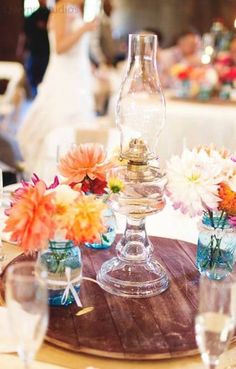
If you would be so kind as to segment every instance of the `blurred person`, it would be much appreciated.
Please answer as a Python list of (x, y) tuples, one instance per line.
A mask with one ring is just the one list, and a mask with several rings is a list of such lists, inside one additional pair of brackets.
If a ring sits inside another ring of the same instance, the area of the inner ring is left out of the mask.
[(17, 55), (20, 60), (24, 62), (27, 75), (31, 90), (31, 96), (35, 97), (37, 93), (37, 88), (42, 80), (48, 64), (49, 58), (49, 44), (47, 28), (47, 24), (50, 12), (47, 6), (47, 0), (39, 0), (39, 8), (28, 17), (25, 17), (24, 26), (24, 32), (20, 34), (17, 50)]
[(116, 47), (115, 42), (112, 35), (112, 26), (111, 19), (113, 8), (111, 0), (104, 0), (103, 5), (103, 10), (99, 20), (99, 26), (97, 30), (91, 35), (90, 46), (90, 55), (92, 61), (96, 67), (101, 67), (105, 65), (114, 65), (115, 61), (116, 53)]
[(180, 34), (177, 38), (176, 45), (170, 48), (162, 50), (160, 54), (160, 59), (162, 78), (163, 83), (165, 87), (171, 87), (171, 78), (170, 73), (171, 69), (174, 65), (179, 63), (184, 64), (190, 66), (196, 66), (201, 64), (201, 53), (200, 55), (201, 40), (200, 36), (198, 32), (193, 30), (186, 30)]
[(92, 62), (94, 66), (94, 88), (95, 106), (96, 112), (98, 116), (104, 116), (107, 112), (108, 103), (110, 96), (111, 92), (110, 79), (111, 68), (116, 64), (116, 54), (117, 52), (115, 40), (113, 39), (112, 32), (111, 15), (112, 17), (113, 8), (111, 0), (103, 0), (103, 9), (99, 21), (99, 26), (96, 32), (92, 32), (90, 43), (90, 57)]
[[(50, 60), (43, 80), (40, 86), (39, 92), (19, 130), (18, 137), (20, 146), (25, 162), (26, 172), (30, 174), (35, 172), (42, 178), (46, 176), (47, 152), (46, 141), (51, 132), (63, 127), (67, 129), (71, 127), (77, 127), (82, 124), (91, 122), (94, 117), (92, 90), (91, 68), (88, 56), (88, 33), (95, 30), (97, 26), (97, 20), (86, 23), (82, 22), (81, 9), (84, 0), (59, 0), (50, 15), (48, 25), (50, 48)], [(60, 142), (55, 142), (59, 139), (55, 137), (53, 144), (56, 148)]]

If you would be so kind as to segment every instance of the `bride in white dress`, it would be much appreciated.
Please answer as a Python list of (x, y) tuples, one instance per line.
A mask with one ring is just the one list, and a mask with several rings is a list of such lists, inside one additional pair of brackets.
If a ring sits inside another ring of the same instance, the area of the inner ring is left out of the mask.
[[(80, 10), (83, 0), (59, 0), (50, 15), (48, 26), (50, 46), (50, 59), (49, 64), (38, 94), (29, 111), (22, 125), (19, 130), (18, 137), (20, 147), (25, 161), (26, 171), (30, 176), (34, 171), (42, 178), (47, 179), (55, 174), (50, 172), (55, 168), (56, 147), (65, 141), (66, 132), (71, 132), (71, 127), (78, 127), (82, 124), (88, 123), (94, 119), (93, 111), (92, 83), (91, 69), (88, 57), (88, 32), (96, 29), (97, 21), (83, 23)], [(53, 151), (54, 155), (54, 168), (51, 166), (49, 158)]]

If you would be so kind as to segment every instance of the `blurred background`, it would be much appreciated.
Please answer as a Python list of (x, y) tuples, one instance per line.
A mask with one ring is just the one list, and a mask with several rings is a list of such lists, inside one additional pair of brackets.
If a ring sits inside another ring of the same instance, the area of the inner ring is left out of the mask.
[[(118, 38), (126, 36), (129, 32), (133, 32), (148, 26), (160, 29), (164, 36), (163, 46), (168, 46), (173, 42), (173, 38), (180, 32), (190, 25), (195, 27), (202, 33), (207, 32), (210, 28), (214, 20), (218, 19), (222, 20), (227, 28), (232, 28), (236, 15), (236, 0), (144, 0), (114, 0), (114, 5), (115, 9), (113, 15), (114, 37)], [(37, 0), (33, 1), (28, 0), (1, 0), (0, 5), (0, 33), (5, 36), (0, 38), (0, 60), (17, 60), (16, 54), (16, 50), (19, 34), (23, 27), (24, 6), (26, 9), (30, 7), (35, 8), (38, 4)], [(25, 10), (26, 14), (30, 14)]]
[[(160, 162), (162, 166), (170, 156), (181, 151), (184, 145), (192, 146), (213, 143), (235, 150), (236, 125), (235, 120), (236, 92), (236, 0), (104, 0), (104, 6), (97, 32), (91, 32), (90, 44), (86, 56), (89, 60), (92, 76), (91, 94), (93, 99), (93, 109), (94, 119), (92, 124), (77, 113), (78, 121), (72, 126), (56, 127), (56, 118), (51, 117), (48, 122), (48, 130), (40, 135), (41, 124), (39, 118), (31, 115), (31, 125), (35, 125), (34, 135), (25, 130), (29, 137), (28, 142), (32, 139), (33, 145), (27, 154), (29, 159), (38, 135), (45, 137), (45, 146), (40, 150), (48, 154), (40, 158), (44, 166), (48, 166), (48, 173), (55, 169), (59, 146), (62, 140), (66, 143), (77, 142), (96, 141), (105, 145), (109, 152), (119, 146), (119, 135), (115, 127), (115, 107), (120, 86), (127, 66), (128, 33), (150, 33), (158, 36), (159, 46), (156, 58), (160, 80), (167, 100), (167, 122), (159, 142)], [(18, 133), (25, 120), (27, 114), (35, 105), (40, 112), (48, 110), (47, 101), (44, 97), (43, 106), (36, 105), (39, 89), (44, 95), (47, 88), (42, 80), (50, 58), (50, 50), (48, 36), (48, 18), (56, 1), (50, 0), (0, 0), (0, 167), (4, 170), (4, 184), (14, 182), (30, 174), (27, 164), (26, 154), (21, 151)], [(63, 94), (73, 93), (73, 87), (62, 90), (64, 81), (55, 91), (61, 90), (62, 103), (54, 105), (48, 102), (51, 111), (61, 116), (63, 112)], [(86, 0), (89, 13), (99, 0)], [(74, 75), (75, 84), (79, 86), (81, 78)], [(70, 67), (65, 67), (67, 75), (71, 75)], [(86, 81), (82, 82), (84, 88), (88, 90)], [(76, 0), (70, 0), (74, 4), (83, 2)], [(90, 73), (84, 73), (85, 78), (90, 78)], [(79, 104), (75, 103), (66, 104), (71, 107)], [(65, 82), (68, 77), (64, 75)]]

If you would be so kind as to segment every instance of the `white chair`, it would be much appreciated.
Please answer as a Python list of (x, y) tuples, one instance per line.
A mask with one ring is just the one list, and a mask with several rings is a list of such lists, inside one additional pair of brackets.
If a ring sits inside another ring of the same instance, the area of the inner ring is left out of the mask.
[(77, 128), (75, 132), (75, 142), (76, 144), (89, 143), (93, 142), (94, 143), (98, 143), (102, 144), (105, 148), (107, 148), (109, 135), (109, 128), (105, 127), (100, 126), (102, 125), (96, 124), (91, 124), (91, 126), (81, 126), (81, 128)]
[(20, 84), (23, 79), (25, 74), (23, 66), (19, 63), (15, 62), (10, 62), (0, 61), (0, 79), (8, 81), (7, 87), (3, 94), (0, 95), (0, 118), (2, 122), (6, 125), (7, 124), (7, 120), (12, 114), (17, 112), (18, 109), (23, 98), (23, 90), (20, 86)]

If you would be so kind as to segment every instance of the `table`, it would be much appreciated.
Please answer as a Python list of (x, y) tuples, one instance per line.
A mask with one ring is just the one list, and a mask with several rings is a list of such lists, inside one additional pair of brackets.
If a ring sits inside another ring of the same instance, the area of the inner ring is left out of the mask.
[[(182, 359), (177, 359), (145, 362), (141, 361), (124, 361), (109, 359), (104, 359), (83, 354), (77, 354), (52, 346), (47, 343), (44, 343), (37, 356), (37, 360), (48, 363), (60, 366), (60, 365), (68, 369), (87, 369), (93, 367), (99, 369), (168, 369), (203, 369), (199, 356)], [(168, 204), (164, 211), (152, 217), (148, 218), (148, 225), (149, 233), (154, 235), (167, 236), (174, 238), (174, 235), (180, 236), (187, 241), (194, 241), (197, 234), (196, 220), (195, 221), (173, 211)], [(4, 243), (4, 251), (6, 255), (6, 265), (9, 261), (21, 253), (20, 249), (16, 246)], [(232, 348), (223, 359), (220, 369), (224, 369), (228, 365), (236, 364), (236, 348)], [(124, 218), (118, 217), (119, 229), (121, 228), (124, 223)], [(0, 365), (6, 362), (6, 357), (0, 356)]]

